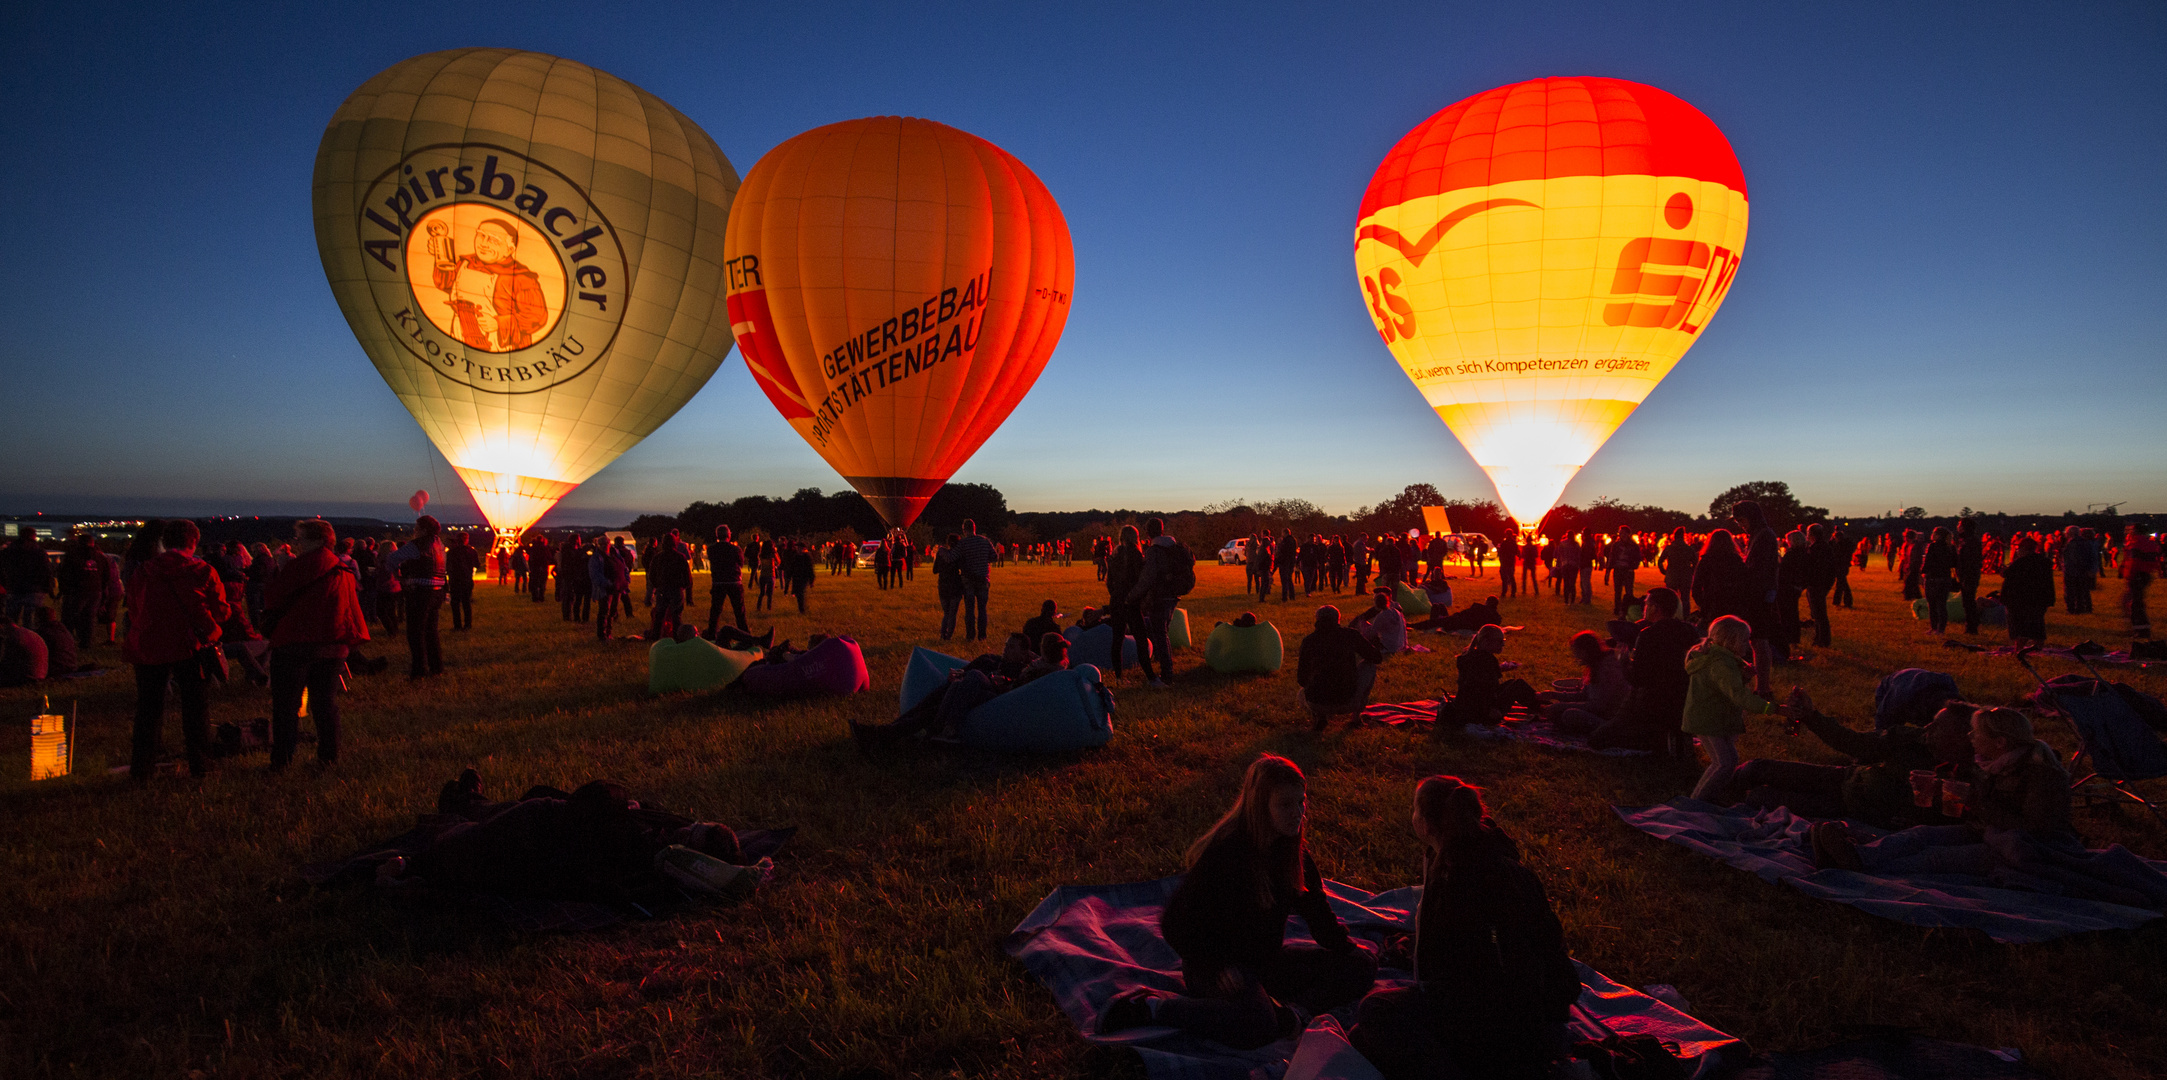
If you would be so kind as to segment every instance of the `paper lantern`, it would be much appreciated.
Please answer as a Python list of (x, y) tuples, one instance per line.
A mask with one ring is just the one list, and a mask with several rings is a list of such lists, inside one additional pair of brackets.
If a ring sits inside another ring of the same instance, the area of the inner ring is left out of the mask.
[(33, 717), (31, 729), (31, 749), (30, 780), (35, 781), (68, 776), (72, 769), (73, 731), (66, 718), (48, 711)]
[(515, 534), (673, 415), (714, 373), (731, 346), (721, 299), (721, 244), (738, 175), (707, 134), (670, 106), (632, 84), (573, 61), (533, 52), (476, 48), (423, 54), (370, 78), (339, 107), (320, 142), (313, 182), (316, 236), (333, 293), (368, 357), (451, 464), (499, 535)]
[(1505, 506), (1524, 527), (1538, 523), (1577, 472), (1694, 343), (1722, 302), (1737, 271), (1747, 228), (1747, 191), (1739, 164), (1722, 132), (1693, 106), (1657, 88), (1610, 78), (1545, 78), (1494, 89), (1456, 103), (1420, 124), (1391, 150), (1372, 178), (1357, 215), (1355, 261), (1364, 303), (1387, 346), (1436, 412), (1491, 478)]
[(762, 390), (793, 428), (893, 526), (910, 525), (930, 498), (1004, 421), (1044, 368), (1066, 322), (1073, 283), (1073, 252), (1063, 216), (1041, 181), (1017, 159), (984, 139), (932, 121), (884, 116), (829, 125), (797, 135), (755, 163), (731, 211), (727, 248), (729, 313), (741, 353)]

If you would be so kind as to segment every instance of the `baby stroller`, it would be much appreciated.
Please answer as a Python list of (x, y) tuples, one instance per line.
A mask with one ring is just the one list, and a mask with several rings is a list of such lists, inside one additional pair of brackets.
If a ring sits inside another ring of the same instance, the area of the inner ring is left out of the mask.
[[(2121, 695), (2084, 658), (2078, 657), (2094, 677), (2089, 680), (2071, 678), (2045, 679), (2031, 666), (2028, 649), (2019, 653), (2018, 660), (2041, 684), (2034, 697), (2042, 707), (2060, 714), (2070, 722), (2078, 746), (2068, 762), (2072, 794), (2082, 798), (2087, 806), (2100, 797), (2113, 803), (2125, 798), (2145, 807), (2159, 824), (2167, 824), (2158, 807), (2134, 788), (2135, 783), (2167, 776), (2167, 747)], [(2081, 772), (2079, 767), (2088, 756), (2091, 772)]]

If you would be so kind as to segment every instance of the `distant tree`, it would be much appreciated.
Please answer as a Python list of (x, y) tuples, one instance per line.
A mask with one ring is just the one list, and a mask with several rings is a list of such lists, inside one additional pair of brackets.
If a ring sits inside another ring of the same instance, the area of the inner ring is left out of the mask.
[(1976, 516), (1975, 512), (1970, 506), (1965, 506), (1960, 509), (1958, 513), (1958, 518), (1971, 518)]
[(1409, 484), (1398, 494), (1374, 506), (1360, 508), (1351, 516), (1363, 531), (1374, 534), (1402, 532), (1423, 527), (1422, 506), (1448, 506), (1447, 501), (1434, 485), (1423, 483)]
[(643, 514), (633, 520), (627, 528), (638, 539), (644, 540), (663, 536), (671, 529), (680, 527), (678, 519), (672, 515)]
[(1037, 543), (1039, 538), (1034, 530), (1021, 524), (1011, 524), (1002, 528), (998, 534), (1000, 540), (1011, 547)]
[(1790, 490), (1787, 483), (1779, 481), (1754, 481), (1735, 486), (1714, 497), (1709, 506), (1709, 518), (1720, 523), (1730, 518), (1733, 506), (1739, 501), (1752, 500), (1760, 506), (1769, 525), (1781, 534), (1795, 525), (1824, 520), (1830, 515), (1827, 508), (1803, 505)]
[(1001, 492), (989, 484), (952, 482), (945, 485), (931, 498), (921, 516), (935, 531), (943, 534), (957, 530), (964, 519), (974, 520), (983, 534), (994, 535), (1011, 521), (1011, 513)]
[(1928, 515), (1924, 507), (1912, 506), (1903, 509), (1899, 515), (1900, 520), (1911, 521), (1921, 521), (1926, 519)]

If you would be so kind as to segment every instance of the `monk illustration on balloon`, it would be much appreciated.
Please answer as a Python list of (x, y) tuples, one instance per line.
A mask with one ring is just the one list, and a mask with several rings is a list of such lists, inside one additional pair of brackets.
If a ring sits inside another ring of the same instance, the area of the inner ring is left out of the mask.
[[(474, 349), (498, 354), (526, 348), (553, 323), (556, 309), (545, 296), (540, 275), (517, 258), (521, 230), (516, 223), (500, 215), (490, 215), (469, 227), (467, 250), (461, 254), (452, 214), (442, 214), (425, 221), (429, 287), (440, 293), (441, 304), (425, 304), (433, 323)], [(414, 282), (418, 297), (424, 289), (417, 273)], [(448, 210), (475, 209), (469, 204)]]

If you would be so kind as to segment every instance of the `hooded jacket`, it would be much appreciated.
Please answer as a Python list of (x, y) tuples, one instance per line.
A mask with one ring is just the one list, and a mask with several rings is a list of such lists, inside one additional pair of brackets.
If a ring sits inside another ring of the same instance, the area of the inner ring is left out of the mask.
[(266, 586), (264, 601), (266, 612), (282, 612), (270, 634), (272, 648), (307, 645), (330, 647), (328, 652), (319, 650), (319, 656), (344, 656), (347, 647), (371, 640), (359, 601), (357, 583), (333, 551), (320, 548), (294, 556)]
[(122, 658), (133, 664), (172, 664), (190, 659), (200, 647), (217, 642), (232, 611), (217, 573), (203, 560), (178, 551), (165, 551), (142, 565), (132, 576), (128, 590), (130, 623)]
[(1767, 714), (1775, 711), (1774, 705), (1751, 692), (1746, 679), (1746, 663), (1736, 654), (1712, 641), (1704, 641), (1689, 652), (1685, 664), (1689, 682), (1681, 730), (1689, 734), (1715, 736), (1744, 734), (1746, 728), (1741, 713)]

